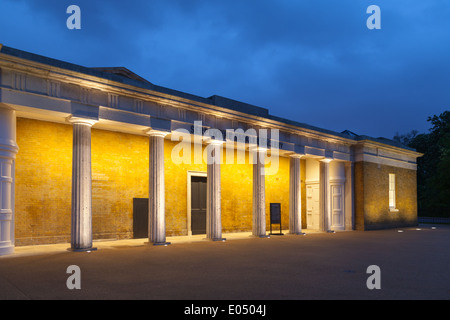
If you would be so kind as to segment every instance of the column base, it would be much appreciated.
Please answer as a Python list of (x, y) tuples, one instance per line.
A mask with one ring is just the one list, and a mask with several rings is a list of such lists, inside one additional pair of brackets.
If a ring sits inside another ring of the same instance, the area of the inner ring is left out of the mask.
[(306, 235), (306, 233), (300, 232), (296, 232), (294, 233), (287, 233), (290, 235), (295, 235), (293, 236), (298, 235)]
[(333, 230), (327, 230), (327, 233), (335, 233), (335, 231)]
[(73, 252), (86, 252), (97, 251), (97, 248), (92, 247), (90, 248), (69, 248), (66, 250)]
[(270, 235), (250, 235), (250, 237), (259, 238), (270, 238)]
[(146, 245), (161, 246), (167, 246), (172, 244), (169, 242), (145, 242)]
[(0, 247), (0, 256), (12, 254), (14, 253), (14, 246), (7, 246), (3, 247)]
[(208, 240), (216, 242), (219, 241), (225, 242), (226, 240), (226, 238), (214, 238), (210, 239), (206, 239)]

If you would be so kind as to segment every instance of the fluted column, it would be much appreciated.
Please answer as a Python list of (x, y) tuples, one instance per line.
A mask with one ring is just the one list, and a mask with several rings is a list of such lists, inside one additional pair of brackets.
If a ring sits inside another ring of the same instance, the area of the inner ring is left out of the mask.
[(147, 132), (149, 135), (149, 154), (149, 208), (149, 244), (158, 245), (166, 245), (171, 244), (166, 241), (165, 210), (165, 184), (164, 161), (164, 137), (169, 133), (155, 130), (150, 130)]
[(302, 231), (301, 208), (301, 159), (301, 155), (295, 154), (290, 157), (290, 176), (289, 199), (289, 232), (292, 234), (301, 234), (303, 235)]
[(320, 208), (319, 221), (319, 230), (324, 232), (329, 231), (330, 225), (331, 204), (330, 201), (330, 170), (329, 168), (331, 160), (329, 159), (325, 159), (320, 161), (320, 172), (319, 183), (320, 195), (319, 204)]
[(222, 236), (221, 209), (221, 155), (222, 157), (221, 150), (222, 141), (211, 140), (208, 144), (207, 175), (207, 206), (206, 225), (207, 239), (214, 241), (222, 241), (226, 240)]
[(14, 110), (0, 107), (0, 255), (10, 254), (14, 252), (14, 191), (15, 180), (14, 178), (15, 170), (15, 158), (18, 151), (18, 147), (16, 143), (16, 116)]
[(354, 162), (345, 162), (345, 189), (344, 193), (345, 197), (345, 201), (344, 205), (345, 211), (345, 230), (353, 230), (354, 228), (354, 170)]
[(266, 234), (266, 222), (265, 199), (265, 171), (264, 162), (266, 150), (261, 148), (256, 148), (252, 150), (253, 154), (253, 218), (252, 235), (259, 237), (268, 237)]
[(73, 151), (72, 174), (72, 207), (71, 230), (71, 251), (91, 251), (96, 249), (92, 247), (93, 238), (92, 235), (92, 183), (91, 160), (91, 127), (97, 122), (94, 120), (75, 117), (71, 117), (67, 120), (73, 125)]

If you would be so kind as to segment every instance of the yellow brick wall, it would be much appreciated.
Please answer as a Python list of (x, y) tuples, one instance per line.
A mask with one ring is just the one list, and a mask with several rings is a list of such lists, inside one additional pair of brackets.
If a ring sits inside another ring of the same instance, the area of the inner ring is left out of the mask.
[(92, 227), (94, 239), (111, 239), (133, 238), (133, 198), (148, 198), (149, 174), (149, 137), (108, 131), (92, 129), (91, 143), (92, 171)]
[(166, 139), (164, 147), (165, 152), (165, 203), (166, 225), (166, 232), (167, 236), (188, 235), (187, 224), (187, 171), (193, 171), (206, 172), (207, 169), (206, 164), (194, 164), (194, 146), (191, 147), (191, 164), (175, 164), (172, 160), (172, 149), (179, 143), (176, 141), (171, 141)]
[[(16, 245), (70, 242), (72, 158), (72, 125), (17, 118), (17, 141), (20, 149), (16, 161), (16, 209), (15, 226)], [(93, 235), (94, 239), (117, 239), (133, 237), (133, 198), (148, 198), (149, 142), (148, 137), (108, 131), (92, 128), (92, 191)], [(223, 232), (252, 231), (252, 167), (246, 153), (246, 164), (223, 164), (221, 167), (222, 217)], [(187, 235), (187, 170), (206, 172), (206, 164), (174, 164), (171, 159), (172, 150), (177, 143), (166, 139), (165, 146), (166, 226), (167, 236)], [(289, 159), (281, 157), (277, 174), (266, 176), (266, 213), (267, 231), (269, 228), (270, 202), (281, 202), (283, 229), (287, 229), (289, 224)]]
[(253, 168), (249, 161), (248, 153), (246, 151), (245, 160), (245, 164), (237, 164), (237, 152), (235, 156), (234, 164), (227, 164), (225, 160), (221, 166), (221, 190), (222, 198), (221, 202), (222, 216), (222, 226), (223, 232), (244, 231), (252, 231), (252, 194), (253, 186), (252, 182), (253, 176)]
[[(283, 229), (289, 229), (289, 181), (290, 159), (285, 157), (279, 157), (279, 163), (277, 172), (271, 172), (269, 168), (265, 169), (267, 173), (274, 173), (267, 175), (265, 180), (266, 192), (266, 224), (268, 231), (270, 226), (270, 203), (281, 203), (281, 220)], [(279, 225), (273, 225), (272, 228), (274, 233), (279, 232)]]
[(18, 118), (17, 123), (17, 143), (20, 148), (16, 158), (15, 209), (15, 231), (16, 245), (28, 245), (32, 244), (64, 242), (70, 241), (72, 155), (72, 127), (68, 125)]
[[(416, 171), (407, 169), (366, 162), (357, 162), (355, 165), (355, 210), (356, 228), (359, 230), (365, 230), (400, 227), (413, 226), (417, 225), (417, 188)], [(390, 212), (389, 207), (389, 173), (396, 174), (396, 206), (399, 212)]]
[[(224, 150), (223, 155), (223, 162), (221, 166), (221, 190), (222, 228), (223, 232), (252, 231), (252, 214), (253, 166), (249, 163), (248, 152), (245, 157), (245, 164), (238, 164), (236, 153), (234, 164), (226, 163), (226, 154)], [(165, 145), (166, 223), (166, 229), (167, 235), (188, 235), (187, 224), (187, 171), (193, 171), (207, 172), (207, 167), (205, 163), (199, 164), (174, 164), (171, 160), (172, 149), (179, 142), (173, 142), (166, 140)], [(266, 216), (267, 230), (269, 230), (270, 216), (270, 202), (281, 202), (283, 228), (287, 229), (289, 225), (289, 159), (281, 157), (278, 174), (266, 176)], [(192, 162), (194, 161), (194, 146), (191, 150)]]

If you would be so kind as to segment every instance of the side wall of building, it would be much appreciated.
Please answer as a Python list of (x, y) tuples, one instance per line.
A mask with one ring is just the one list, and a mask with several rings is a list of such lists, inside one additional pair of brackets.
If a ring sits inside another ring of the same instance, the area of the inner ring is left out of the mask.
[[(362, 161), (355, 162), (355, 222), (357, 230), (372, 230), (399, 227), (408, 227), (417, 225), (417, 185), (416, 170), (402, 168)], [(389, 174), (395, 174), (395, 188), (396, 210), (391, 210), (389, 206)]]

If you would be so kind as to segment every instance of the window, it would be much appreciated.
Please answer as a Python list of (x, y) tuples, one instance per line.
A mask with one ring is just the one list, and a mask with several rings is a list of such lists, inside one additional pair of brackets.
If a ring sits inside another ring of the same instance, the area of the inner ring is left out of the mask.
[(398, 210), (396, 207), (396, 193), (395, 189), (396, 183), (395, 178), (396, 178), (395, 174), (389, 174), (389, 208), (391, 212), (397, 212)]

